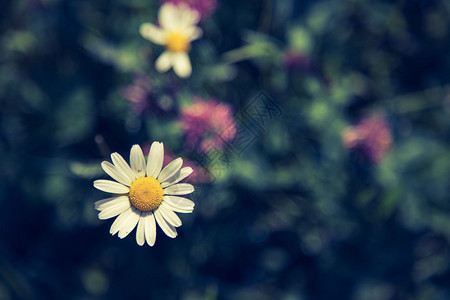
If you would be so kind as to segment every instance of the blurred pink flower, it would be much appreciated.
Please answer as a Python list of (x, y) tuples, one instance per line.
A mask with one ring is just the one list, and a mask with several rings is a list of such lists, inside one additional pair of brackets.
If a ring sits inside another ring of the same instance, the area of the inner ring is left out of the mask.
[(150, 78), (146, 74), (142, 73), (134, 74), (133, 83), (122, 88), (121, 92), (122, 96), (130, 102), (130, 105), (139, 115), (149, 107), (150, 103), (149, 99), (151, 95), (151, 89)]
[(187, 135), (187, 140), (186, 144), (188, 148), (192, 149), (196, 148), (200, 151), (208, 152), (213, 149), (217, 149), (220, 150), (224, 148), (226, 142), (230, 141), (236, 136), (236, 125), (233, 119), (232, 107), (228, 104), (220, 102), (214, 99), (208, 100), (204, 100), (200, 98), (196, 98), (192, 105), (182, 108), (181, 115), (181, 124)]
[(163, 2), (169, 2), (174, 4), (177, 5), (181, 3), (185, 3), (193, 9), (198, 11), (200, 15), (202, 20), (203, 20), (207, 18), (213, 14), (216, 9), (218, 4), (216, 0), (163, 0)]
[(121, 88), (120, 91), (122, 97), (129, 101), (129, 106), (138, 116), (145, 112), (159, 113), (163, 113), (167, 112), (172, 109), (173, 105), (171, 101), (167, 102), (162, 101), (163, 98), (157, 98), (157, 87), (153, 85), (148, 75), (144, 73), (137, 73), (133, 75), (132, 83), (129, 84)]
[(377, 115), (378, 116), (373, 116), (361, 120), (356, 126), (352, 126), (345, 129), (342, 135), (342, 139), (345, 146), (350, 149), (358, 148), (363, 150), (367, 157), (374, 162), (380, 162), (385, 156), (393, 143), (393, 138), (388, 123), (384, 117)]
[(282, 60), (283, 64), (287, 69), (297, 71), (306, 71), (310, 69), (312, 65), (312, 61), (310, 57), (307, 55), (302, 53), (295, 50), (287, 50), (283, 52)]

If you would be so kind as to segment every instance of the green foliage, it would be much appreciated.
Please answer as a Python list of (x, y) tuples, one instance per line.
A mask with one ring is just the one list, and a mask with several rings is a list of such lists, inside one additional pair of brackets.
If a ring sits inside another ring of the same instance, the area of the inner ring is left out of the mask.
[[(299, 1), (222, 1), (214, 14), (199, 23), (204, 35), (193, 43), (189, 54), (193, 71), (188, 79), (179, 78), (172, 70), (160, 74), (155, 68), (155, 61), (165, 48), (140, 37), (139, 26), (144, 22), (156, 23), (161, 1), (42, 0), (38, 1), (9, 1), (0, 13), (0, 276), (0, 299), (380, 299), (449, 299), (450, 179), (450, 106), (449, 97), (450, 69), (450, 3), (444, 0), (420, 1), (343, 0)], [(108, 196), (92, 188), (92, 180), (107, 177), (99, 165), (115, 151), (127, 158), (133, 143), (146, 147), (153, 141), (163, 141), (167, 151), (203, 168), (211, 178), (195, 184), (195, 213), (179, 215), (183, 223), (176, 240), (168, 239), (159, 228), (154, 248), (136, 246), (134, 231), (124, 241), (108, 234), (112, 221), (99, 221), (93, 203)], [(187, 146), (187, 135), (181, 124), (182, 109), (191, 105), (195, 98), (216, 99), (233, 107), (238, 130), (237, 140), (226, 142), (223, 148), (205, 154), (206, 162), (199, 161), (200, 149)], [(389, 150), (378, 160), (371, 160), (364, 148), (351, 147), (345, 141), (345, 132), (372, 115), (382, 115), (393, 138)]]

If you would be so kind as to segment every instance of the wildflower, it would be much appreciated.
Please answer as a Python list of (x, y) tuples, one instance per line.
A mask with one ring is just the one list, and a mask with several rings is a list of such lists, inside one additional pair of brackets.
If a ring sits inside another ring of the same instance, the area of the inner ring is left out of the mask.
[(149, 79), (147, 75), (142, 73), (139, 73), (134, 76), (132, 84), (126, 86), (121, 90), (122, 96), (130, 102), (131, 106), (136, 113), (140, 114), (149, 108), (150, 104), (149, 98), (152, 96), (152, 87)]
[(393, 142), (392, 135), (386, 120), (382, 117), (378, 116), (372, 116), (372, 117), (361, 120), (358, 125), (347, 128), (343, 133), (342, 139), (345, 146), (350, 149), (355, 148), (362, 149), (368, 158), (375, 162), (380, 162), (391, 147)]
[(312, 65), (312, 61), (310, 57), (308, 55), (298, 52), (294, 50), (286, 50), (283, 54), (282, 58), (282, 62), (285, 67), (290, 70), (299, 71), (306, 71), (310, 69)]
[(193, 9), (199, 12), (201, 19), (205, 19), (213, 14), (217, 7), (217, 0), (165, 0), (164, 2), (178, 5), (179, 4), (184, 3), (186, 4)]
[(174, 212), (189, 213), (193, 211), (194, 204), (191, 200), (177, 196), (192, 193), (195, 188), (190, 184), (179, 182), (191, 174), (193, 170), (189, 167), (180, 168), (184, 161), (180, 158), (175, 159), (162, 169), (164, 156), (163, 144), (155, 141), (150, 148), (147, 164), (140, 146), (134, 145), (131, 149), (129, 166), (119, 153), (111, 153), (112, 164), (106, 161), (101, 164), (104, 171), (118, 182), (107, 180), (94, 180), (94, 187), (102, 191), (117, 195), (95, 202), (95, 208), (100, 211), (98, 219), (107, 219), (118, 216), (109, 230), (112, 235), (118, 233), (119, 238), (125, 238), (137, 225), (136, 240), (141, 247), (146, 241), (149, 246), (154, 246), (156, 238), (156, 222), (166, 235), (172, 238), (177, 236), (176, 227), (181, 226), (182, 222)]
[(160, 28), (150, 23), (145, 23), (140, 26), (140, 34), (145, 38), (159, 45), (164, 45), (166, 49), (158, 58), (155, 63), (156, 69), (160, 72), (166, 72), (172, 67), (177, 75), (184, 78), (189, 77), (192, 72), (192, 68), (188, 54), (191, 48), (191, 42), (202, 35), (202, 30), (196, 26), (200, 18), (199, 12), (191, 9), (186, 4), (174, 5), (171, 3), (165, 3), (160, 8), (158, 17)]
[(225, 143), (230, 141), (236, 136), (236, 126), (233, 118), (232, 109), (230, 105), (218, 101), (214, 99), (207, 101), (198, 98), (194, 100), (192, 105), (183, 108), (181, 113), (182, 117), (181, 122), (183, 128), (186, 132), (188, 142), (187, 146), (191, 148), (199, 147), (199, 150), (207, 152), (212, 149), (224, 149)]

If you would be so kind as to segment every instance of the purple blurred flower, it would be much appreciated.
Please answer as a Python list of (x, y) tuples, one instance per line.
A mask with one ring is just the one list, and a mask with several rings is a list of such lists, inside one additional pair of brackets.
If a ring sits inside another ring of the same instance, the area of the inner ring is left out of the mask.
[(192, 105), (184, 107), (181, 112), (181, 124), (187, 135), (187, 147), (192, 149), (196, 148), (200, 151), (209, 152), (209, 150), (216, 149), (220, 150), (224, 148), (225, 142), (234, 139), (236, 132), (236, 127), (234, 122), (232, 109), (230, 105), (214, 99), (208, 100), (204, 100), (200, 98), (196, 98)]
[(283, 64), (287, 69), (297, 71), (308, 71), (312, 66), (312, 62), (311, 58), (307, 55), (299, 52), (295, 50), (286, 50), (283, 54), (282, 60)]
[(206, 19), (207, 18), (213, 14), (216, 9), (218, 4), (216, 0), (162, 0), (164, 3), (169, 2), (174, 4), (177, 5), (181, 3), (185, 3), (193, 9), (198, 11), (200, 15), (202, 20)]
[(151, 86), (149, 77), (145, 74), (139, 73), (135, 75), (134, 74), (133, 83), (122, 88), (121, 92), (122, 96), (130, 102), (130, 106), (136, 113), (140, 114), (149, 108), (150, 103), (151, 91)]
[(153, 85), (148, 75), (143, 73), (138, 73), (134, 75), (132, 83), (121, 88), (120, 93), (125, 99), (129, 101), (131, 109), (137, 114), (140, 115), (144, 112), (149, 111), (159, 113), (163, 113), (167, 112), (172, 109), (173, 105), (171, 101), (164, 101), (164, 98), (158, 98), (156, 91), (157, 87)]
[(342, 137), (343, 142), (346, 147), (350, 149), (362, 149), (370, 160), (377, 163), (383, 159), (393, 144), (393, 138), (388, 123), (384, 117), (378, 115), (363, 119), (355, 126), (351, 126), (344, 130)]

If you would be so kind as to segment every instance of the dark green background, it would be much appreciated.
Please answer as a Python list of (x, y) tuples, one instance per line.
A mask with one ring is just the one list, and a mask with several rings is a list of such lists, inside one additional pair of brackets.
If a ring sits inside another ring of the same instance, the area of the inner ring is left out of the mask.
[[(159, 2), (138, 0), (20, 0), (0, 2), (0, 299), (355, 299), (370, 300), (399, 299), (449, 299), (450, 180), (450, 103), (449, 99), (450, 65), (450, 3), (444, 0), (240, 1), (222, 1), (214, 15), (200, 24), (205, 33), (201, 39), (194, 42), (190, 55), (194, 74), (184, 81), (172, 73), (158, 74), (152, 64), (163, 49), (138, 35), (139, 24), (156, 20)], [(255, 140), (240, 154), (224, 149), (229, 161), (210, 166), (215, 180), (208, 184), (196, 184), (194, 214), (180, 215), (183, 224), (176, 239), (168, 239), (159, 228), (154, 248), (137, 246), (134, 232), (123, 240), (108, 234), (111, 221), (98, 221), (93, 202), (108, 196), (94, 189), (91, 181), (105, 177), (99, 163), (115, 150), (127, 158), (132, 145), (159, 140), (176, 154), (195, 161), (195, 154), (184, 149), (184, 134), (177, 122), (182, 105), (189, 105), (193, 97), (216, 98), (233, 106), (237, 118), (260, 91), (264, 91), (282, 108), (282, 115), (268, 119), (263, 128), (255, 128)], [(340, 139), (342, 131), (373, 112), (383, 112), (391, 127), (394, 141), (391, 151), (378, 165), (367, 160), (361, 152), (345, 150)], [(139, 72), (150, 76), (149, 110), (138, 114), (120, 92)], [(309, 59), (308, 66), (288, 70), (283, 63), (283, 52), (291, 48)]]

